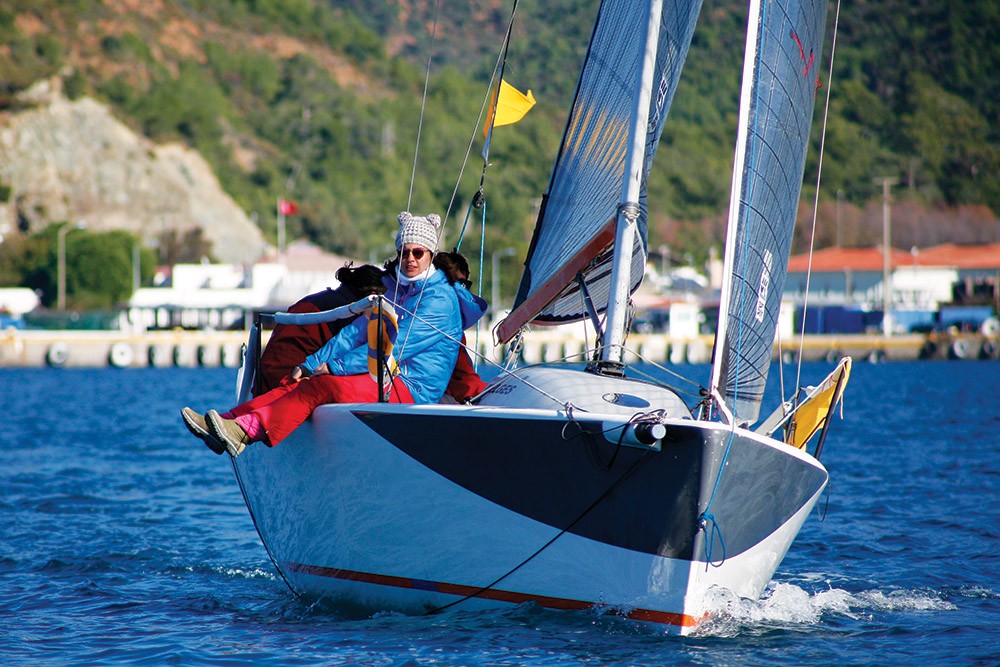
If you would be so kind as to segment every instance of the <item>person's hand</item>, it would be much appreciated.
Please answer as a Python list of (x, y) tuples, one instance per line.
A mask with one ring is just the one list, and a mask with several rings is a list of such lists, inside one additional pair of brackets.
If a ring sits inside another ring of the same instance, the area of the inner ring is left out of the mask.
[(290, 382), (298, 382), (305, 378), (309, 376), (309, 371), (300, 365), (296, 365), (291, 371), (289, 375)]
[(314, 375), (319, 375), (330, 374), (330, 370), (328, 365), (325, 361), (324, 363), (317, 367), (312, 373)]

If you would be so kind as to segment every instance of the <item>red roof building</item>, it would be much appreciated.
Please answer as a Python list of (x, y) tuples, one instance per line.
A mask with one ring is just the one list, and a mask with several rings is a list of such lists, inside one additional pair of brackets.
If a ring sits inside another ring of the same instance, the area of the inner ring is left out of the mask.
[[(893, 309), (935, 311), (943, 304), (952, 302), (960, 292), (969, 293), (983, 287), (996, 291), (1000, 276), (1000, 244), (962, 245), (950, 243), (909, 251), (892, 248), (889, 254), (890, 299)], [(881, 246), (861, 248), (829, 247), (812, 253), (790, 257), (784, 298), (797, 304), (804, 301), (808, 271), (811, 265), (811, 275), (808, 279), (810, 301), (818, 304), (845, 305), (882, 310), (884, 303), (884, 284), (885, 258)]]
[[(968, 271), (995, 273), (1000, 271), (1000, 243), (979, 245), (961, 245), (949, 243), (927, 248), (908, 251), (892, 248), (890, 255), (890, 270), (905, 266), (945, 267)], [(882, 271), (884, 259), (881, 246), (863, 248), (829, 247), (814, 252), (812, 256), (812, 272), (851, 272)], [(790, 257), (788, 269), (789, 273), (805, 273), (809, 265), (809, 254), (801, 254)]]

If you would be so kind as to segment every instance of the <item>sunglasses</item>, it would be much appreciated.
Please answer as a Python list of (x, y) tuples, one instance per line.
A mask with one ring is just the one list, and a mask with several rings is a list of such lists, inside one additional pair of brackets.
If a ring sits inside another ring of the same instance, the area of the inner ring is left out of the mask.
[(405, 260), (408, 256), (412, 256), (414, 260), (418, 261), (422, 259), (424, 255), (429, 253), (429, 251), (421, 248), (416, 248), (412, 249), (402, 249), (400, 253), (401, 258)]

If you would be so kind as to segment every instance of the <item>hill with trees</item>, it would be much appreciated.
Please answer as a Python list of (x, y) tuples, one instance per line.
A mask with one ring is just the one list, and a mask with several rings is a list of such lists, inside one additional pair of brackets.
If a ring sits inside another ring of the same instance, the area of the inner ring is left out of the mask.
[[(182, 142), (204, 155), (224, 189), (272, 241), (276, 238), (276, 201), (280, 196), (298, 202), (300, 213), (288, 219), (290, 237), (303, 236), (349, 257), (383, 256), (399, 209), (440, 210), (452, 202), (448, 241), (454, 243), (479, 180), (481, 137), (476, 124), (513, 3), (490, 0), (469, 3), (423, 0), (168, 0), (10, 0), (0, 10), (0, 114), (8, 116), (26, 110), (20, 93), (40, 79), (57, 76), (69, 98), (92, 97), (112, 107), (118, 118), (156, 143)], [(1000, 59), (1000, 6), (994, 3), (950, 3), (945, 0), (852, 2), (842, 4), (832, 81), (826, 79), (831, 46), (826, 45), (820, 79), (831, 94), (819, 212), (818, 244), (876, 244), (881, 239), (881, 177), (896, 177), (893, 241), (898, 246), (1000, 241), (1000, 79), (995, 76)], [(674, 255), (704, 259), (710, 246), (720, 244), (728, 196), (744, 36), (745, 2), (706, 2), (650, 182), (650, 247), (669, 243)], [(519, 2), (507, 65), (507, 79), (520, 89), (532, 89), (540, 104), (521, 123), (496, 134), (487, 179), (487, 248), (527, 247), (538, 195), (544, 191), (598, 0)], [(805, 247), (817, 171), (823, 99), (806, 173), (798, 250)], [(0, 206), (15, 207), (19, 194), (11, 184), (0, 182)], [(478, 254), (478, 237), (462, 248)]]

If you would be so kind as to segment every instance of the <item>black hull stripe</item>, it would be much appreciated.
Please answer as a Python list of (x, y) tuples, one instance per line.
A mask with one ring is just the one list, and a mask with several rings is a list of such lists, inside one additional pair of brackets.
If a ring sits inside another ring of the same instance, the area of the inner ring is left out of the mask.
[(687, 628), (696, 626), (701, 620), (686, 614), (638, 608), (629, 610), (605, 609), (601, 603), (564, 598), (530, 594), (493, 588), (485, 589), (473, 586), (371, 573), (290, 562), (285, 562), (285, 567), (295, 573), (401, 588), (412, 589), (465, 597), (473, 597), (517, 604), (527, 602), (534, 602), (545, 608), (563, 610), (582, 610), (600, 608), (605, 613), (630, 619)]
[(754, 547), (787, 522), (826, 482), (825, 471), (744, 436), (738, 436), (722, 474), (720, 469), (731, 433), (726, 431), (701, 429), (691, 425), (669, 425), (660, 452), (618, 446), (602, 434), (603, 423), (578, 418), (571, 422), (449, 415), (445, 432), (440, 417), (414, 414), (387, 414), (359, 410), (353, 413), (388, 442), (429, 469), (472, 492), (515, 513), (575, 535), (634, 552), (689, 561), (704, 561), (708, 554), (696, 544), (699, 539), (699, 509), (704, 507), (720, 474), (723, 478), (711, 508), (726, 544), (726, 557), (733, 557)]

